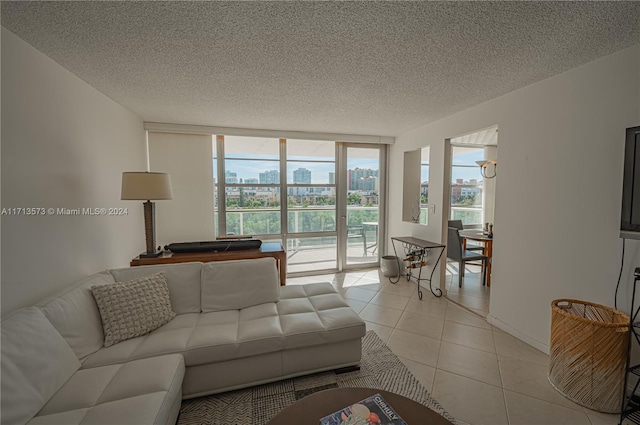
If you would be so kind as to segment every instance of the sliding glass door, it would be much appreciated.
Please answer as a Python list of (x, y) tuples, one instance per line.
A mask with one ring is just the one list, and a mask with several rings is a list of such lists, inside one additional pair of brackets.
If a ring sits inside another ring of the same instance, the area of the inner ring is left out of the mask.
[(385, 179), (384, 167), (386, 150), (378, 145), (343, 144), (342, 149), (340, 197), (341, 222), (340, 237), (342, 268), (351, 268), (367, 266), (376, 266), (379, 262), (379, 256), (383, 249), (380, 244), (384, 239), (384, 201)]

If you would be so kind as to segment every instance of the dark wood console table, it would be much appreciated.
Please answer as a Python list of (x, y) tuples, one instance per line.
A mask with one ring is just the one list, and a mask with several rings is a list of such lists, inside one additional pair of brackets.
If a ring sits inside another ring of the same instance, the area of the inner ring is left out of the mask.
[[(434, 296), (439, 297), (443, 296), (440, 287), (434, 289), (432, 285), (432, 277), (446, 246), (443, 244), (408, 236), (409, 237), (391, 237), (394, 252), (399, 261), (399, 272), (397, 280), (395, 282), (389, 277), (390, 282), (394, 284), (398, 282), (402, 274), (402, 270), (406, 270), (405, 275), (408, 282), (417, 270), (417, 275), (415, 279), (418, 285), (418, 294), (420, 301), (422, 297), (420, 282), (425, 280), (429, 282), (429, 286), (431, 291)], [(432, 249), (438, 249), (439, 253), (431, 271), (429, 278), (422, 278), (422, 268), (426, 266), (426, 261), (429, 254)], [(402, 245), (404, 257), (401, 264), (396, 248), (396, 241)]]
[(262, 243), (260, 248), (256, 249), (238, 250), (233, 250), (221, 252), (217, 251), (186, 253), (177, 253), (165, 252), (161, 256), (154, 258), (143, 258), (137, 257), (131, 260), (130, 266), (137, 266), (167, 264), (187, 262), (206, 262), (230, 260), (252, 259), (268, 257), (275, 258), (279, 272), (280, 284), (284, 286), (286, 283), (286, 253), (281, 244), (273, 242)]

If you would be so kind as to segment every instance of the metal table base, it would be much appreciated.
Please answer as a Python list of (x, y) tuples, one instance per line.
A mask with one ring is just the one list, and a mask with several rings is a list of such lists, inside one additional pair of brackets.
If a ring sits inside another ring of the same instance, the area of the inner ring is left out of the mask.
[[(413, 237), (392, 237), (391, 240), (395, 255), (398, 260), (399, 272), (397, 279), (394, 282), (392, 276), (388, 280), (393, 284), (398, 283), (402, 275), (402, 270), (406, 270), (405, 275), (408, 282), (413, 276), (418, 286), (418, 295), (420, 300), (422, 300), (422, 293), (420, 283), (422, 281), (428, 281), (430, 290), (433, 295), (437, 297), (442, 297), (442, 292), (439, 287), (434, 289), (432, 285), (432, 277), (446, 246), (443, 244), (433, 242)], [(429, 278), (422, 278), (422, 268), (427, 265), (427, 259), (432, 249), (439, 249), (439, 254), (431, 270)], [(404, 257), (401, 264), (396, 247), (396, 242), (401, 244), (403, 251)], [(417, 276), (414, 274), (417, 269)]]

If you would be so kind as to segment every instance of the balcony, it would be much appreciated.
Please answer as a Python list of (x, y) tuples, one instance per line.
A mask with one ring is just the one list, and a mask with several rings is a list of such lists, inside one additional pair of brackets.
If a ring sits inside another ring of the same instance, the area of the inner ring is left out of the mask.
[[(286, 244), (289, 273), (298, 273), (337, 269), (337, 245), (336, 212), (334, 207), (309, 207), (303, 208), (289, 208), (288, 213), (288, 233), (286, 237)], [(378, 263), (378, 244), (377, 226), (365, 223), (378, 223), (378, 207), (348, 206), (347, 211), (347, 220), (348, 228), (346, 264)], [(280, 231), (281, 227), (281, 213), (279, 209), (271, 208), (241, 210), (237, 209), (227, 211), (227, 226), (229, 234), (240, 235), (252, 235), (264, 240), (283, 242), (284, 238)]]

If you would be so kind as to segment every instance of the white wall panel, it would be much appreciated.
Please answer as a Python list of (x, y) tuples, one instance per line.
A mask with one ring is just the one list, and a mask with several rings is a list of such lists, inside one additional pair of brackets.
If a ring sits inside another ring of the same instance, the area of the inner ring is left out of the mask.
[[(144, 250), (143, 206), (120, 200), (121, 175), (123, 171), (145, 171), (145, 150), (143, 124), (139, 118), (111, 100), (2, 27), (1, 43), (2, 67), (2, 208), (54, 208), (54, 214), (28, 216), (23, 214), (2, 216), (2, 298), (2, 314), (35, 302), (89, 274), (113, 267), (126, 267), (133, 257)], [(58, 215), (58, 208), (72, 210), (86, 208), (128, 208), (128, 215)]]
[(212, 139), (211, 135), (203, 135), (149, 132), (149, 146), (151, 171), (168, 172), (171, 176), (174, 199), (156, 202), (156, 232), (158, 245), (162, 246), (174, 242), (215, 240), (214, 224)]

